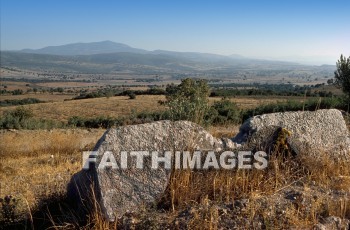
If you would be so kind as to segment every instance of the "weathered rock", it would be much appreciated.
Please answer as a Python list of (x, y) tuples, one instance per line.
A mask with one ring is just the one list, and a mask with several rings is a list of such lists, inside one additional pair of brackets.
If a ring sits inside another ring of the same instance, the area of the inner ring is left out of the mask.
[(108, 130), (97, 143), (95, 149), (98, 153), (96, 165), (87, 171), (83, 170), (74, 176), (69, 184), (68, 191), (69, 196), (75, 199), (86, 200), (91, 199), (91, 193), (86, 193), (94, 182), (94, 194), (99, 205), (102, 211), (111, 222), (115, 217), (119, 217), (128, 211), (135, 211), (143, 204), (154, 202), (164, 191), (167, 185), (171, 172), (163, 167), (156, 169), (151, 168), (150, 157), (144, 157), (144, 169), (139, 169), (135, 168), (136, 162), (136, 157), (128, 157), (128, 166), (135, 166), (125, 169), (121, 169), (119, 163), (119, 169), (108, 168), (103, 170), (98, 168), (98, 165), (101, 160), (101, 155), (107, 151), (111, 151), (117, 162), (120, 162), (121, 151), (126, 151), (129, 153), (132, 151), (157, 151), (160, 153), (163, 151), (174, 151), (197, 150), (206, 151), (210, 150), (219, 151), (227, 145), (233, 147), (234, 145), (230, 140), (224, 141), (215, 138), (201, 127), (193, 123), (186, 121), (171, 122), (170, 120), (144, 124), (127, 126)]
[(322, 222), (315, 225), (313, 229), (318, 230), (339, 229), (349, 229), (350, 227), (350, 220), (346, 219), (342, 219), (339, 217), (334, 216), (330, 216), (326, 218), (322, 221)]
[[(254, 150), (263, 150), (268, 151), (273, 149), (280, 144), (285, 144), (286, 147), (291, 148), (294, 153), (299, 154), (307, 154), (316, 157), (321, 152), (327, 153), (331, 157), (335, 159), (344, 158), (349, 158), (350, 150), (350, 144), (349, 133), (344, 119), (341, 112), (335, 109), (321, 110), (312, 112), (306, 111), (265, 114), (253, 117), (249, 119), (241, 126), (240, 131), (232, 140), (239, 144), (243, 144), (243, 148)], [(284, 131), (286, 143), (279, 143), (282, 141), (276, 139), (282, 136)]]
[(289, 138), (291, 134), (288, 130), (279, 126), (269, 126), (261, 129), (251, 134), (248, 139), (241, 148), (244, 150), (251, 150), (252, 152), (263, 151), (269, 154), (273, 153), (277, 153), (282, 154), (285, 156), (290, 155), (294, 156), (297, 154), (294, 149), (289, 142)]

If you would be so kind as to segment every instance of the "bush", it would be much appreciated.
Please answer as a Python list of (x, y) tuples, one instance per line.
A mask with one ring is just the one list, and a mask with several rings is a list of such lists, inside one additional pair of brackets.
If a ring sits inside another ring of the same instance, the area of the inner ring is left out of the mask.
[(107, 117), (83, 118), (83, 117), (76, 116), (69, 118), (67, 125), (69, 127), (93, 128), (107, 128), (116, 127), (124, 125), (140, 124), (150, 122), (162, 120), (169, 119), (170, 116), (168, 111), (160, 112), (150, 112), (132, 113), (130, 116), (126, 117), (117, 118)]
[(132, 93), (138, 95), (165, 95), (166, 93), (166, 91), (164, 89), (160, 88), (149, 88), (151, 89), (143, 90), (126, 90), (116, 95), (121, 96), (126, 96)]
[(120, 125), (120, 119), (108, 117), (85, 118), (83, 118), (78, 116), (74, 116), (74, 117), (69, 118), (68, 122), (68, 126), (78, 127), (93, 128), (111, 128), (111, 127)]
[(204, 124), (204, 116), (208, 113), (209, 109), (208, 99), (209, 93), (209, 88), (206, 80), (196, 79), (192, 79), (188, 78), (183, 80), (178, 86), (172, 85), (168, 85), (166, 89), (166, 100), (165, 105), (169, 106), (170, 118), (173, 120), (188, 120), (200, 124)]
[(77, 116), (72, 116), (74, 117), (70, 117), (68, 120), (68, 126), (79, 127), (85, 127), (85, 119), (81, 117)]
[(22, 95), (23, 94), (23, 90), (19, 89), (14, 89), (16, 90), (12, 91), (12, 95)]
[(130, 99), (136, 99), (136, 94), (134, 93), (130, 93), (128, 94), (129, 98)]
[(8, 106), (21, 105), (30, 104), (41, 103), (45, 102), (35, 98), (24, 98), (26, 99), (22, 99), (6, 100), (0, 101), (0, 106)]
[(5, 112), (3, 117), (0, 120), (1, 128), (10, 129), (19, 129), (24, 127), (28, 121), (33, 115), (31, 110), (24, 107), (18, 107), (14, 110), (8, 111)]
[(241, 119), (240, 115), (240, 111), (235, 103), (225, 98), (224, 98), (220, 101), (218, 101), (213, 104), (210, 109), (206, 117), (206, 121), (211, 124), (216, 125), (232, 124), (236, 124), (240, 123)]
[(152, 122), (156, 121), (165, 120), (169, 120), (170, 118), (170, 114), (168, 110), (161, 112), (158, 111), (154, 112), (141, 112), (136, 115), (136, 118), (135, 118), (131, 120), (132, 124), (136, 124)]
[(246, 110), (243, 114), (243, 120), (245, 120), (252, 116), (264, 114), (269, 113), (281, 112), (292, 111), (314, 111), (320, 109), (331, 109), (333, 108), (343, 110), (347, 112), (348, 106), (344, 98), (335, 97), (333, 98), (321, 98), (317, 99), (313, 98), (308, 100), (303, 103), (303, 102), (291, 100), (286, 102), (280, 102), (269, 104), (263, 105), (253, 109)]
[(33, 118), (33, 114), (31, 110), (27, 108), (20, 106), (22, 107), (18, 107), (14, 110), (10, 111), (6, 111), (3, 116), (3, 117), (0, 118), (0, 128), (3, 129), (43, 129), (60, 128), (65, 127), (63, 123), (50, 120), (41, 119), (37, 119)]

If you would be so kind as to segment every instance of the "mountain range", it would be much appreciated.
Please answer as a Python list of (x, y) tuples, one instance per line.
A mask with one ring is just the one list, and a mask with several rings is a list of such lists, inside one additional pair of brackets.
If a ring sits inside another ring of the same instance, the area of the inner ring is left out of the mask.
[(27, 53), (43, 54), (58, 55), (65, 55), (69, 56), (80, 55), (91, 55), (95, 54), (114, 53), (120, 52), (141, 53), (147, 53), (148, 51), (141, 49), (133, 48), (127, 45), (110, 41), (101, 41), (103, 42), (80, 43), (76, 43), (57, 46), (50, 46), (39, 49), (23, 49), (18, 52)]
[(230, 58), (237, 59), (241, 59), (245, 57), (235, 54), (228, 56), (207, 53), (189, 52), (178, 52), (163, 50), (159, 50), (149, 51), (142, 49), (134, 48), (129, 46), (125, 44), (108, 41), (100, 41), (102, 42), (80, 43), (76, 43), (58, 46), (50, 46), (39, 49), (23, 49), (18, 52), (25, 53), (39, 54), (60, 55), (66, 56), (89, 55), (101, 54), (122, 53), (147, 54), (158, 54), (172, 56), (178, 58), (185, 58), (196, 61), (216, 61), (220, 62), (229, 60)]
[(334, 69), (334, 66), (323, 66), (319, 67), (311, 66), (306, 66), (291, 62), (265, 60), (248, 58), (235, 54), (228, 56), (207, 53), (189, 52), (178, 52), (162, 50), (146, 51), (148, 50), (134, 48), (122, 43), (117, 43), (110, 41), (101, 41), (103, 42), (81, 43), (76, 43), (59, 46), (50, 46), (39, 49), (25, 49), (18, 51), (1, 51), (1, 67), (14, 67), (26, 69), (37, 70), (45, 69), (51, 71), (89, 73), (123, 73), (146, 74), (204, 74), (213, 76), (218, 75), (244, 74), (244, 71), (248, 71), (263, 72), (263, 74), (279, 71), (285, 72), (300, 69), (315, 69), (328, 73)]

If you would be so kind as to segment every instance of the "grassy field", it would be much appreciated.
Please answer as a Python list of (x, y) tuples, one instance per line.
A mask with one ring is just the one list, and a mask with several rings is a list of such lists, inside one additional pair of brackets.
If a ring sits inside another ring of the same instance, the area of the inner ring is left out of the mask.
[[(159, 104), (158, 101), (165, 100), (165, 96), (151, 95), (139, 95), (134, 99), (132, 100), (125, 96), (121, 96), (106, 98), (100, 98), (65, 101), (61, 101), (67, 96), (63, 95), (44, 95), (32, 96), (42, 100), (58, 100), (53, 102), (28, 105), (23, 106), (29, 108), (33, 111), (35, 117), (50, 119), (61, 121), (66, 121), (73, 116), (91, 117), (102, 116), (109, 116), (114, 117), (127, 116), (134, 112), (149, 111), (160, 111), (165, 109), (165, 107)], [(257, 97), (241, 97), (231, 98), (230, 100), (235, 102), (240, 109), (254, 108), (260, 105), (291, 99), (291, 97)], [(13, 106), (8, 107), (0, 107), (0, 115), (5, 111), (12, 110), (16, 107)], [(221, 100), (221, 98), (209, 98), (210, 102)], [(20, 95), (9, 97), (20, 99), (26, 95)], [(297, 100), (303, 100), (299, 97), (293, 97)]]
[(71, 94), (63, 94), (55, 93), (51, 94), (45, 93), (26, 93), (28, 94), (16, 95), (1, 95), (1, 100), (17, 100), (29, 98), (34, 98), (38, 99), (42, 101), (49, 102), (62, 102), (65, 100), (70, 99), (76, 96), (77, 95)]
[[(146, 111), (159, 110), (164, 108), (158, 104), (158, 100), (163, 98), (158, 96), (138, 96), (135, 100), (131, 100), (127, 97), (121, 96), (122, 97), (101, 98), (78, 100), (56, 102), (40, 104), (26, 105), (25, 107), (30, 108), (33, 112), (35, 117), (44, 118), (62, 121), (67, 121), (69, 117), (76, 116), (88, 117), (103, 116), (110, 116), (114, 117), (130, 115), (134, 111)], [(2, 107), (1, 111), (11, 110), (14, 107)]]
[(81, 151), (85, 148), (93, 146), (105, 130), (93, 130), (91, 131), (81, 130), (27, 131), (4, 132), (0, 133), (0, 197), (2, 198), (6, 195), (10, 194), (20, 198), (25, 201), (32, 207), (38, 202), (38, 198), (54, 193), (65, 191), (66, 185), (72, 174), (81, 169)]
[[(82, 228), (87, 229), (112, 229), (116, 227), (123, 229), (128, 226), (138, 229), (161, 228), (216, 229), (222, 227), (230, 228), (233, 223), (244, 228), (252, 228), (257, 220), (263, 221), (265, 227), (278, 228), (298, 228), (309, 229), (323, 219), (329, 216), (337, 216), (343, 218), (350, 218), (350, 171), (348, 166), (349, 162), (333, 162), (325, 156), (319, 160), (305, 158), (301, 159), (285, 160), (278, 158), (270, 159), (268, 170), (258, 171), (234, 171), (226, 170), (203, 172), (184, 171), (175, 173), (170, 181), (170, 193), (164, 197), (161, 209), (145, 207), (138, 212), (124, 217), (116, 223), (111, 224), (104, 221), (98, 211), (93, 211), (84, 224), (80, 223), (75, 214), (79, 210), (73, 210), (65, 198), (67, 184), (73, 174), (81, 169), (81, 151), (91, 149), (105, 130), (78, 130), (2, 131), (0, 135), (1, 140), (0, 145), (0, 224), (4, 222), (15, 224), (21, 228), (33, 226), (37, 228), (70, 229)], [(238, 127), (210, 127), (210, 132), (216, 136), (232, 136), (238, 131)], [(10, 205), (4, 202), (7, 196), (11, 198)], [(246, 202), (243, 207), (236, 209), (236, 205), (240, 206), (240, 202)], [(300, 198), (288, 198), (290, 193)]]
[[(243, 229), (284, 229), (288, 228), (301, 229), (311, 229), (317, 224), (332, 216), (350, 220), (350, 161), (335, 162), (322, 153), (319, 161), (305, 157), (289, 159), (278, 157), (271, 157), (268, 169), (259, 171), (231, 171), (224, 170), (203, 172), (187, 171), (175, 172), (170, 179), (169, 187), (163, 199), (154, 207), (141, 207), (139, 212), (126, 215), (115, 223), (106, 223), (98, 209), (94, 210), (82, 222), (76, 214), (79, 210), (74, 210), (66, 197), (66, 187), (73, 174), (81, 169), (82, 151), (91, 150), (105, 130), (101, 129), (56, 129), (52, 130), (0, 130), (0, 229), (4, 223), (11, 229), (16, 226), (20, 229), (25, 227), (39, 229), (116, 229), (230, 229), (233, 225)], [(24, 105), (34, 113), (34, 117), (62, 121), (66, 121), (74, 115), (88, 118), (100, 116), (123, 117), (137, 112), (165, 110), (165, 107), (159, 104), (159, 100), (165, 100), (165, 96), (139, 95), (134, 99), (124, 96), (76, 100), (69, 100), (73, 95), (53, 94), (29, 94), (14, 96), (2, 96), (1, 99), (19, 99), (31, 97), (48, 102), (38, 104)], [(302, 101), (303, 97), (268, 97), (250, 96), (230, 98), (241, 109), (248, 109), (271, 103), (284, 101), (292, 99)], [(207, 126), (208, 131), (216, 137), (233, 137), (238, 131), (239, 125)], [(15, 109), (15, 105), (8, 107), (0, 107), (0, 114)], [(208, 98), (211, 104), (222, 98)]]

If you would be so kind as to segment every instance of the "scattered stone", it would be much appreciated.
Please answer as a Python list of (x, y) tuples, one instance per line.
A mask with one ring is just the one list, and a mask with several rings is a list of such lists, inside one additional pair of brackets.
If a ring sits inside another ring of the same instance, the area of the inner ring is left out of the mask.
[(244, 145), (242, 147), (252, 150), (259, 150), (269, 152), (278, 150), (280, 151), (289, 150), (294, 154), (306, 154), (317, 157), (320, 152), (327, 153), (330, 157), (335, 159), (344, 158), (349, 159), (350, 155), (350, 143), (349, 132), (341, 112), (335, 109), (328, 109), (330, 110), (306, 111), (276, 113), (260, 115), (249, 119), (240, 127), (240, 132), (233, 138), (233, 142)]
[(227, 138), (222, 138), (223, 146), (224, 149), (227, 150), (234, 150), (240, 147), (241, 145), (234, 142), (231, 139)]
[(314, 229), (319, 230), (338, 229), (349, 229), (350, 227), (350, 220), (346, 219), (341, 219), (340, 217), (330, 216), (326, 218), (322, 221), (322, 222), (315, 225), (314, 228)]

